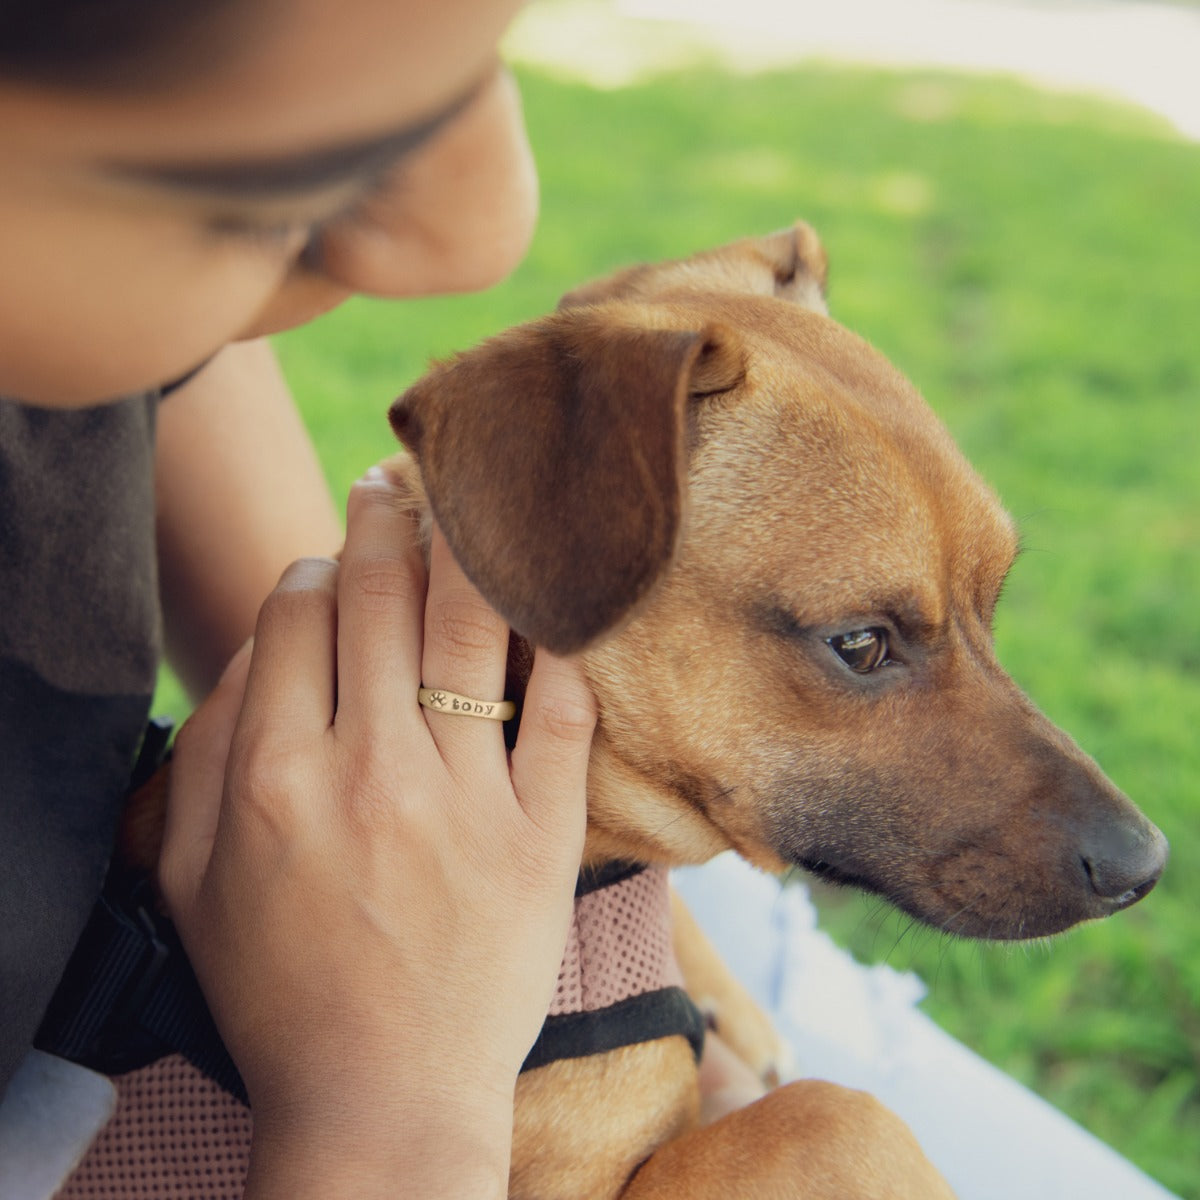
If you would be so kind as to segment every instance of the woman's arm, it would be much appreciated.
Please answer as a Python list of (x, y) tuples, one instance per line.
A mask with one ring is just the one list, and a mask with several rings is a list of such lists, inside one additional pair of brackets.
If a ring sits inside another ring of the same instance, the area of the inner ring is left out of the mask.
[(339, 547), (343, 533), (320, 467), (268, 342), (258, 341), (229, 345), (190, 381), (164, 401), (159, 412), (156, 472), (160, 582), (168, 659), (194, 699), (212, 689), (231, 656), (253, 632), (259, 608), (288, 564), (305, 555), (330, 555)]

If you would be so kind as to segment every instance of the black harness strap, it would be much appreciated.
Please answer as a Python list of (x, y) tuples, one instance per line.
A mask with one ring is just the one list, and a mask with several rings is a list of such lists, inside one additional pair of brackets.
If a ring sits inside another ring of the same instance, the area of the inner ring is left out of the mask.
[[(174, 926), (160, 911), (149, 876), (113, 867), (34, 1040), (38, 1048), (109, 1075), (121, 1075), (176, 1052), (244, 1104), (248, 1103), (245, 1086), (219, 1034)], [(699, 1011), (681, 987), (666, 987), (631, 997), (600, 1010), (549, 1016), (521, 1069), (530, 1070), (559, 1059), (581, 1057), (677, 1034), (688, 1038), (698, 1061), (706, 1027)], [(164, 757), (170, 727), (151, 725), (143, 744), (131, 790), (145, 782)], [(581, 873), (576, 896), (618, 884), (645, 869), (641, 864), (614, 863)]]
[(678, 987), (667, 987), (655, 991), (633, 996), (600, 1010), (549, 1016), (521, 1068), (522, 1073), (561, 1059), (584, 1057), (639, 1043), (675, 1036), (687, 1037), (698, 1063), (702, 1052), (706, 1026), (703, 1016), (685, 991)]
[(574, 894), (576, 899), (618, 884), (643, 872), (646, 868), (644, 864), (617, 860), (600, 866), (582, 867), (577, 880)]
[(244, 1104), (248, 1102), (245, 1087), (221, 1039), (173, 925), (157, 912), (149, 879), (116, 872), (111, 874), (34, 1041), (38, 1048), (109, 1075), (118, 1075), (145, 1066), (171, 1053), (179, 1053)]
[[(173, 924), (159, 910), (150, 876), (112, 865), (103, 889), (42, 1021), (34, 1042), (38, 1048), (109, 1075), (118, 1075), (142, 1067), (172, 1053), (182, 1053), (194, 1066), (243, 1103), (247, 1103), (245, 1087), (219, 1035)], [(172, 725), (168, 719), (154, 719), (148, 724), (129, 783), (131, 793), (142, 787), (168, 756)]]
[[(697, 1062), (701, 1056), (706, 1029), (705, 1019), (685, 990), (679, 987), (669, 986), (632, 996), (601, 1009), (548, 1016), (521, 1069), (522, 1073), (561, 1059), (585, 1057), (631, 1045), (672, 1036), (683, 1036), (690, 1042)], [(646, 870), (645, 864), (614, 860), (604, 865), (582, 868), (575, 890), (576, 899), (622, 883)]]

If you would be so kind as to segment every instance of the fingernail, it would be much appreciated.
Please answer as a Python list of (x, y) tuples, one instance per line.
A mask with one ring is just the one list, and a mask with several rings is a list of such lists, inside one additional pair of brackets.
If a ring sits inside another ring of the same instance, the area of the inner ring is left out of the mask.
[(367, 468), (362, 477), (365, 482), (378, 482), (387, 480), (387, 476), (382, 467), (376, 464)]

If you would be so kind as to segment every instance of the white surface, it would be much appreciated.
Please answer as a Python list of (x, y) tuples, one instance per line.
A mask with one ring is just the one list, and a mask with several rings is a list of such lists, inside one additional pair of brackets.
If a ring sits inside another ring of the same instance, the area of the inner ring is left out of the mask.
[(1171, 1200), (1171, 1194), (1057, 1110), (956, 1041), (914, 1007), (925, 990), (918, 979), (885, 966), (862, 967), (816, 928), (816, 913), (803, 886), (785, 888), (728, 854), (704, 866), (672, 873), (680, 894), (730, 965), (790, 1041), (800, 1075), (826, 1079), (869, 1091), (909, 1122), (925, 1150), (963, 1200)]
[(517, 23), (508, 48), (514, 57), (603, 86), (620, 86), (654, 73), (713, 59), (736, 72), (772, 69), (817, 60), (907, 68), (931, 68), (1011, 74), (1048, 87), (1095, 93), (1141, 105), (1165, 118), (1189, 139), (1200, 139), (1200, 11), (1177, 4), (1124, 0), (810, 0), (547, 0), (531, 6)]
[(31, 1051), (9, 1084), (0, 1105), (0, 1200), (49, 1200), (67, 1178), (116, 1107), (116, 1090), (108, 1078), (39, 1051)]

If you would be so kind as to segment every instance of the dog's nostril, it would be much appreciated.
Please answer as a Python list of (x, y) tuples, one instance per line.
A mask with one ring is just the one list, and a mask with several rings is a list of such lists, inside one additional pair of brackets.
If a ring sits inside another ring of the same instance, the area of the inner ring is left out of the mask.
[(1123, 845), (1117, 846), (1111, 836), (1104, 848), (1108, 852), (1091, 856), (1081, 855), (1079, 861), (1091, 891), (1106, 902), (1110, 912), (1126, 907), (1144, 897), (1157, 883), (1165, 866), (1168, 849), (1166, 840), (1156, 828), (1148, 826)]
[(1092, 890), (1097, 891), (1096, 885), (1091, 864), (1087, 858), (1081, 856), (1080, 862), (1085, 875)]
[(1114, 903), (1120, 908), (1127, 907), (1141, 899), (1153, 889), (1161, 876), (1157, 875), (1152, 878), (1120, 895), (1114, 899)]
[(1092, 864), (1085, 858), (1080, 859), (1081, 864), (1092, 891), (1097, 895), (1110, 902), (1118, 909), (1131, 905), (1145, 896), (1156, 884), (1160, 875), (1156, 874), (1133, 887), (1120, 892), (1115, 892), (1106, 888), (1102, 882), (1098, 882)]

